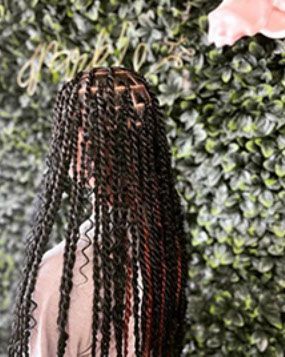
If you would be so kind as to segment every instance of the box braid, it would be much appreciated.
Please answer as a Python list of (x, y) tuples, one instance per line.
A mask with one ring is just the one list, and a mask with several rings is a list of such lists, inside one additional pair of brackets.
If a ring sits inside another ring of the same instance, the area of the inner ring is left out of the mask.
[(111, 118), (107, 117), (105, 108), (107, 104), (102, 92), (102, 88), (100, 85), (101, 95), (98, 94), (98, 118), (99, 130), (102, 134), (100, 144), (102, 154), (100, 156), (101, 161), (100, 168), (100, 176), (102, 181), (102, 185), (100, 184), (102, 191), (101, 203), (102, 205), (102, 232), (103, 236), (102, 245), (102, 269), (103, 277), (104, 295), (102, 303), (103, 318), (102, 325), (102, 334), (103, 336), (101, 346), (101, 356), (106, 356), (108, 355), (110, 339), (112, 295), (111, 292), (112, 268), (112, 264), (110, 256), (112, 244), (112, 237), (109, 230), (110, 216), (107, 212), (108, 208), (108, 196), (106, 188), (106, 183), (109, 184), (110, 180), (107, 168), (108, 164), (108, 156), (106, 155), (109, 148), (109, 144), (110, 140), (107, 127)]
[[(134, 213), (132, 210), (132, 180), (132, 172), (131, 147), (131, 143), (130, 132), (129, 128), (131, 123), (128, 114), (128, 103), (126, 100), (125, 95), (130, 93), (126, 90), (121, 97), (122, 114), (121, 117), (122, 137), (124, 145), (122, 146), (123, 152), (123, 156), (125, 159), (124, 166), (123, 166), (125, 174), (126, 179), (126, 183), (124, 193), (126, 202), (128, 203), (129, 208), (129, 224), (128, 228), (133, 229), (134, 225)], [(128, 323), (132, 313), (131, 308), (132, 284), (132, 259), (133, 249), (131, 240), (128, 236), (126, 240), (126, 245), (127, 273), (126, 288), (125, 286), (126, 298), (125, 320), (124, 329), (124, 341), (128, 341)], [(125, 342), (124, 356), (128, 356), (128, 346)], [(136, 317), (137, 323), (139, 318), (136, 311)]]
[(143, 283), (145, 291), (142, 304), (142, 321), (143, 341), (142, 343), (144, 347), (143, 351), (143, 355), (147, 355), (151, 348), (150, 349), (151, 342), (150, 342), (153, 319), (153, 303), (154, 289), (153, 278), (155, 270), (155, 264), (152, 264), (154, 247), (152, 242), (151, 229), (150, 225), (152, 212), (151, 207), (151, 194), (149, 189), (147, 188), (148, 184), (148, 162), (147, 149), (150, 144), (147, 134), (147, 125), (145, 121), (141, 128), (140, 140), (138, 142), (139, 159), (138, 164), (138, 172), (141, 184), (141, 193), (139, 196), (138, 208), (139, 207), (141, 217), (140, 228), (140, 245), (142, 249), (142, 253), (140, 263), (143, 274)]
[[(175, 344), (173, 344), (175, 355), (179, 355), (182, 347), (186, 324), (185, 319), (187, 303), (186, 296), (186, 292), (188, 269), (188, 265), (189, 257), (186, 250), (186, 236), (184, 232), (184, 223), (185, 215), (181, 208), (178, 194), (175, 188), (175, 182), (172, 169), (171, 168), (171, 156), (169, 151), (163, 114), (161, 109), (160, 109), (158, 100), (149, 84), (143, 77), (139, 77), (136, 73), (132, 71), (133, 76), (143, 82), (148, 91), (152, 100), (152, 104), (151, 109), (153, 118), (156, 118), (156, 131), (153, 136), (154, 140), (154, 148), (163, 148), (165, 155), (157, 155), (156, 159), (161, 161), (157, 168), (157, 172), (160, 168), (165, 170), (165, 176), (161, 178), (161, 184), (165, 185), (166, 181), (170, 191), (161, 196), (161, 203), (165, 198), (169, 199), (162, 205), (166, 210), (166, 212), (173, 212), (173, 222), (175, 222), (176, 235), (175, 236), (175, 248), (177, 252), (177, 275), (176, 304), (177, 306), (173, 318), (176, 318), (177, 324), (176, 334), (172, 332), (172, 338), (174, 338)], [(168, 355), (171, 355), (171, 348), (167, 346)], [(148, 127), (154, 123), (151, 119), (148, 123)], [(166, 207), (172, 202), (173, 203), (170, 210)]]
[[(67, 172), (68, 166), (66, 165), (69, 161), (70, 157), (70, 140), (73, 136), (72, 125), (75, 121), (70, 121), (71, 113), (75, 112), (75, 105), (77, 101), (74, 97), (76, 97), (76, 90), (73, 90), (72, 95), (69, 96), (66, 111), (66, 115), (63, 114), (62, 127), (61, 129), (63, 133), (61, 143), (60, 139), (56, 148), (61, 150), (61, 156), (58, 157), (58, 168), (53, 171), (55, 176), (51, 175), (51, 201), (48, 206), (46, 214), (44, 217), (43, 223), (42, 236), (40, 236), (39, 243), (35, 250), (35, 254), (36, 256), (33, 262), (30, 275), (32, 276), (31, 284), (28, 287), (27, 305), (24, 317), (26, 317), (26, 321), (24, 326), (26, 335), (25, 336), (24, 344), (25, 348), (25, 355), (28, 355), (27, 344), (28, 346), (28, 340), (30, 333), (29, 329), (27, 329), (28, 325), (29, 312), (31, 295), (35, 285), (38, 268), (41, 259), (47, 242), (47, 238), (50, 234), (55, 218), (55, 214), (58, 210), (61, 196), (63, 192), (64, 178)], [(67, 232), (67, 237), (69, 237), (69, 232)], [(56, 154), (54, 158), (57, 158)]]
[[(150, 223), (151, 237), (150, 239), (153, 246), (151, 250), (152, 256), (152, 266), (154, 267), (153, 274), (153, 283), (156, 291), (161, 291), (161, 295), (157, 294), (154, 294), (154, 311), (153, 316), (154, 330), (159, 332), (159, 328), (163, 330), (163, 325), (161, 319), (165, 305), (165, 290), (162, 291), (162, 284), (165, 284), (165, 253), (160, 250), (163, 246), (162, 236), (163, 236), (161, 219), (159, 197), (159, 182), (156, 174), (154, 146), (154, 140), (151, 145), (145, 145), (145, 154), (148, 159), (146, 164), (147, 172), (146, 178), (148, 178), (150, 191), (146, 185), (145, 195), (148, 195), (148, 203), (150, 206), (148, 219)], [(145, 118), (146, 125), (144, 126), (146, 135), (152, 140), (155, 138), (153, 116), (152, 118), (151, 106), (147, 103)], [(156, 335), (153, 335), (154, 350), (157, 350), (157, 354), (162, 353), (161, 349), (162, 347), (162, 331)]]
[[(154, 93), (145, 79), (133, 71), (118, 67), (98, 67), (86, 72), (81, 71), (58, 92), (53, 110), (53, 126), (47, 163), (49, 167), (43, 179), (40, 196), (42, 203), (37, 214), (26, 249), (26, 258), (16, 304), (15, 315), (8, 352), (10, 356), (29, 356), (28, 344), (31, 328), (30, 321), (37, 304), (32, 298), (39, 266), (60, 206), (62, 194), (66, 188), (69, 166), (73, 168), (73, 177), (68, 191), (69, 207), (65, 237), (64, 260), (60, 286), (60, 297), (57, 321), (59, 335), (57, 343), (57, 356), (64, 356), (69, 336), (65, 329), (67, 324), (73, 280), (73, 271), (80, 228), (91, 194), (97, 199), (93, 209), (95, 220), (85, 234), (93, 248), (93, 279), (94, 283), (93, 298), (91, 355), (96, 357), (98, 329), (102, 334), (100, 357), (109, 356), (111, 329), (113, 323), (117, 356), (128, 356), (128, 323), (132, 315), (134, 319), (135, 347), (135, 356), (180, 356), (185, 330), (187, 263), (186, 243), (183, 224), (184, 218), (174, 180), (162, 112)], [(145, 88), (142, 111), (138, 110), (132, 93), (131, 80)], [(83, 134), (81, 149), (82, 154), (79, 173), (77, 172), (78, 132), (81, 127)], [(143, 295), (140, 302), (138, 280), (140, 266), (142, 275)], [(116, 89), (117, 79), (125, 87), (121, 95)], [(87, 234), (94, 224), (95, 228), (93, 243)], [(95, 179), (94, 187), (89, 187), (90, 177)], [(79, 96), (79, 89), (84, 88), (83, 96)], [(99, 295), (102, 286), (104, 295)], [(103, 239), (99, 245), (100, 233)], [(133, 296), (133, 308), (130, 302)], [(100, 311), (103, 318), (99, 320)], [(91, 91), (96, 86), (96, 92)], [(119, 73), (126, 74), (120, 77)]]
[[(121, 186), (122, 196), (124, 188), (120, 179), (122, 172), (122, 165), (123, 151), (121, 136), (122, 125), (124, 125), (124, 118), (121, 111), (118, 115), (117, 123), (113, 125), (111, 118), (116, 118), (115, 101), (115, 86), (113, 70), (110, 68), (110, 72), (107, 76), (105, 85), (106, 91), (106, 115), (107, 123), (110, 127), (109, 134), (109, 168), (111, 168), (111, 172), (109, 178), (113, 177), (109, 182), (113, 196), (113, 212), (114, 222), (112, 234), (114, 238), (113, 249), (112, 247), (113, 256), (113, 260), (118, 263), (117, 268), (113, 270), (113, 284), (115, 293), (114, 296), (114, 302), (113, 315), (117, 354), (119, 356), (123, 356), (122, 345), (123, 332), (122, 328), (123, 322), (123, 307), (125, 288), (126, 272), (123, 263), (125, 260), (126, 252), (124, 248), (124, 240), (121, 238), (125, 236), (125, 231), (124, 226), (126, 218), (122, 219), (122, 223), (120, 227), (119, 213), (125, 214), (124, 210), (125, 206), (121, 206), (118, 202), (120, 195), (120, 191), (119, 187)], [(103, 89), (100, 85), (101, 92), (101, 96), (103, 96)], [(117, 135), (115, 135), (115, 129), (117, 124)], [(104, 114), (104, 110), (102, 107), (102, 111)]]
[(138, 249), (139, 235), (141, 231), (142, 224), (139, 218), (142, 216), (142, 208), (140, 205), (143, 201), (141, 192), (139, 186), (139, 129), (141, 122), (137, 117), (133, 102), (131, 97), (129, 85), (127, 83), (127, 89), (124, 95), (123, 102), (125, 114), (128, 118), (129, 147), (131, 160), (128, 160), (129, 185), (130, 189), (128, 193), (131, 204), (130, 207), (130, 231), (133, 238), (131, 244), (132, 242), (132, 285), (134, 296), (134, 303), (133, 312), (135, 319), (135, 334), (136, 338), (135, 343), (137, 355), (141, 356), (139, 325), (139, 291), (137, 283), (138, 279), (138, 269), (139, 253)]
[[(100, 222), (99, 218), (100, 212), (99, 205), (101, 205), (101, 193), (99, 196), (99, 185), (102, 186), (101, 176), (97, 173), (97, 183), (94, 187), (94, 191), (95, 197), (98, 197), (98, 203), (94, 206), (95, 216), (95, 233), (93, 245), (93, 254), (94, 258), (93, 267), (94, 293), (93, 304), (92, 337), (91, 355), (94, 356), (96, 355), (97, 338), (97, 331), (99, 327), (99, 308), (101, 308), (100, 293), (101, 286), (102, 282), (101, 275), (101, 267), (102, 261), (100, 258), (100, 248), (97, 239), (99, 235), (99, 226)], [(97, 168), (97, 172), (100, 173), (101, 171), (101, 145), (99, 121), (99, 106), (102, 106), (102, 95), (96, 93), (93, 100), (91, 99), (91, 104), (94, 109), (90, 111), (91, 117), (94, 121), (94, 130), (91, 134), (91, 149), (94, 151), (95, 148), (95, 167)], [(92, 83), (94, 85), (94, 78)]]
[[(25, 245), (26, 253), (24, 261), (24, 267), (22, 271), (20, 271), (20, 282), (15, 306), (14, 315), (15, 313), (14, 322), (12, 328), (13, 334), (13, 338), (10, 339), (10, 346), (8, 350), (9, 353), (17, 352), (22, 353), (22, 338), (23, 324), (20, 319), (20, 312), (23, 307), (24, 291), (26, 287), (29, 276), (27, 272), (29, 271), (30, 265), (34, 258), (34, 249), (36, 241), (32, 239), (35, 234), (39, 226), (36, 222), (40, 222), (40, 214), (43, 212), (39, 209), (38, 205), (43, 203), (44, 199), (41, 191), (37, 201), (37, 211), (35, 208), (35, 213), (33, 230), (31, 232), (28, 236)], [(63, 99), (62, 91), (58, 91), (55, 103), (53, 110), (53, 116), (56, 116), (57, 107), (59, 107), (60, 103)], [(50, 181), (46, 178), (49, 172), (46, 172), (43, 178), (43, 185), (44, 187), (43, 191), (48, 189), (48, 185)], [(49, 166), (49, 160), (47, 159), (46, 161)], [(65, 83), (64, 87), (68, 86)]]
[[(31, 295), (36, 278), (38, 266), (50, 232), (53, 222), (54, 213), (57, 209), (57, 200), (62, 192), (62, 181), (60, 181), (63, 162), (60, 160), (57, 170), (53, 170), (51, 166), (43, 179), (44, 193), (41, 192), (39, 200), (43, 203), (38, 213), (34, 223), (31, 236), (26, 245), (27, 251), (25, 256), (24, 267), (22, 271), (22, 280), (20, 283), (17, 298), (16, 307), (14, 311), (14, 322), (12, 328), (12, 335), (9, 342), (8, 351), (9, 356), (28, 356), (28, 351), (27, 342), (29, 335), (28, 325), (30, 316), (28, 311), (32, 302), (35, 307), (35, 302), (31, 300)], [(59, 94), (58, 98), (62, 96), (64, 102), (69, 99), (71, 90), (74, 83), (76, 83), (76, 78), (72, 82), (65, 86)], [(59, 150), (53, 152), (55, 145), (52, 148), (51, 153), (58, 159)], [(62, 141), (58, 140), (58, 148), (62, 145)], [(65, 133), (64, 139), (68, 138), (68, 133)], [(50, 154), (47, 161), (52, 162)]]
[[(77, 117), (75, 120), (74, 131), (71, 137), (71, 151), (73, 160), (74, 184), (71, 189), (71, 198), (67, 229), (65, 237), (66, 241), (64, 252), (64, 256), (63, 273), (61, 279), (60, 291), (59, 314), (57, 319), (57, 323), (59, 328), (59, 336), (57, 348), (58, 355), (63, 357), (66, 346), (67, 340), (69, 336), (65, 329), (68, 317), (68, 311), (70, 303), (70, 294), (73, 284), (72, 278), (73, 276), (73, 269), (76, 257), (76, 245), (79, 237), (78, 232), (78, 228), (80, 224), (79, 218), (80, 218), (83, 210), (82, 203), (83, 190), (86, 178), (85, 173), (86, 137), (83, 134), (83, 140), (81, 143), (82, 155), (79, 175), (80, 181), (77, 180), (77, 156), (78, 148), (77, 135), (79, 127), (82, 125), (83, 131), (84, 132), (88, 123), (86, 119), (88, 113), (85, 107), (81, 112), (82, 117), (80, 122)], [(89, 95), (90, 86), (88, 86), (83, 99), (84, 103)], [(87, 83), (89, 78), (88, 76)]]
[[(160, 297), (165, 300), (164, 306), (166, 310), (164, 326), (171, 326), (175, 309), (175, 303), (173, 299), (173, 283), (176, 279), (174, 270), (177, 259), (175, 255), (174, 242), (173, 238), (175, 234), (175, 228), (172, 212), (173, 212), (172, 205), (172, 201), (170, 200), (169, 185), (168, 179), (171, 172), (170, 168), (169, 153), (168, 147), (162, 146), (162, 141), (161, 143), (157, 132), (152, 134), (153, 141), (152, 145), (144, 146), (146, 151), (151, 146), (153, 150), (159, 152), (160, 148), (164, 148), (166, 155), (160, 155), (155, 152), (156, 162), (154, 159), (153, 166), (157, 162), (155, 169), (156, 175), (160, 186), (159, 199), (161, 203), (160, 209), (163, 217), (164, 225), (164, 246), (167, 247), (166, 252), (161, 252), (165, 258), (165, 263), (164, 268), (169, 272), (164, 280), (165, 286), (164, 294)], [(159, 125), (157, 117), (151, 117), (151, 110), (147, 106), (145, 117), (146, 126), (149, 130), (149, 124), (152, 128), (152, 123), (150, 124), (156, 118), (155, 125)], [(160, 347), (162, 350), (162, 355), (168, 355), (170, 351), (169, 335), (166, 335), (165, 340), (165, 345)], [(173, 330), (173, 327), (167, 330), (168, 334)], [(144, 174), (143, 177), (147, 178), (148, 174)], [(147, 85), (146, 80), (143, 84)], [(147, 201), (150, 205), (150, 200)], [(153, 100), (153, 106), (155, 103)]]

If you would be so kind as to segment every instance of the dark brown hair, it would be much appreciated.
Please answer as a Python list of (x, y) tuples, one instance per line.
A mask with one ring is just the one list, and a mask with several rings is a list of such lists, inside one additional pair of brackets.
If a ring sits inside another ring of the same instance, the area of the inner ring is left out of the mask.
[[(103, 336), (101, 346), (102, 356), (108, 356), (110, 337), (110, 324), (114, 324), (117, 356), (125, 356), (128, 351), (122, 351), (122, 341), (128, 337), (124, 320), (134, 315), (136, 356), (179, 356), (182, 349), (185, 330), (187, 269), (186, 240), (184, 230), (184, 216), (175, 184), (163, 114), (155, 95), (145, 78), (132, 70), (121, 67), (98, 67), (77, 74), (75, 78), (65, 83), (58, 92), (53, 109), (53, 123), (50, 150), (47, 156), (47, 166), (38, 196), (40, 203), (26, 247), (25, 261), (18, 292), (8, 353), (12, 356), (29, 356), (28, 345), (31, 328), (32, 313), (37, 305), (32, 297), (37, 277), (38, 268), (48, 243), (55, 220), (60, 208), (64, 191), (68, 194), (69, 210), (65, 235), (66, 241), (60, 291), (60, 301), (57, 320), (59, 332), (57, 356), (63, 356), (69, 336), (65, 330), (69, 307), (76, 247), (79, 236), (79, 228), (86, 217), (86, 208), (91, 194), (96, 196), (95, 219), (95, 232), (93, 244), (94, 262), (93, 268), (94, 290), (92, 336), (92, 356), (95, 356), (99, 309), (99, 290), (102, 283), (104, 290), (104, 300), (101, 307), (103, 315), (101, 330)], [(77, 142), (79, 128), (83, 129), (82, 157), (80, 171), (76, 172)], [(142, 274), (143, 289), (142, 308), (139, 315), (138, 272), (140, 266)], [(88, 178), (94, 177), (96, 184), (91, 188), (84, 172), (87, 168)], [(131, 294), (135, 297), (133, 311), (128, 306)], [(102, 224), (102, 247), (98, 243), (99, 228)], [(71, 164), (75, 174), (72, 179), (67, 176)], [(112, 297), (111, 282), (115, 290), (114, 298), (115, 304), (111, 305)], [(142, 341), (139, 332), (139, 320), (141, 316)], [(107, 209), (112, 202), (112, 215)], [(131, 232), (131, 240), (127, 235), (128, 226)], [(103, 258), (100, 266), (98, 257)], [(104, 279), (99, 279), (101, 271)], [(65, 184), (70, 180), (70, 185)]]

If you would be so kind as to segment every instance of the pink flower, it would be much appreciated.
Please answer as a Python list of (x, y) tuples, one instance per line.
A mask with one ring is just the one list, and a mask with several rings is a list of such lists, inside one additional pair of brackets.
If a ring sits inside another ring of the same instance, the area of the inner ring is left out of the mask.
[(244, 36), (253, 36), (258, 32), (263, 34), (268, 37), (275, 38), (280, 38), (285, 37), (285, 0), (224, 0), (218, 7), (208, 14), (209, 25), (208, 38), (209, 43), (214, 43), (218, 47), (225, 45), (231, 45)]
[(273, 0), (273, 6), (277, 8), (282, 11), (285, 11), (285, 0)]

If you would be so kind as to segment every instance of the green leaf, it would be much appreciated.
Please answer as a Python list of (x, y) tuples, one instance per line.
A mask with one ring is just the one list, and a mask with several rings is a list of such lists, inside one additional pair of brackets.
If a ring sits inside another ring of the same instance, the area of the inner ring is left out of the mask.
[(274, 89), (271, 85), (264, 83), (263, 83), (257, 86), (257, 95), (263, 97), (269, 97), (270, 100), (273, 97), (274, 93)]
[(275, 172), (278, 177), (283, 178), (285, 175), (285, 160), (284, 163), (281, 164), (277, 164), (276, 162), (275, 167)]
[(269, 344), (268, 338), (265, 332), (261, 331), (255, 331), (251, 336), (251, 344), (255, 344), (260, 352), (265, 352)]
[(218, 266), (219, 265), (227, 265), (232, 263), (233, 261), (233, 257), (228, 247), (224, 244), (220, 245), (216, 244), (214, 246), (214, 258)]
[(278, 181), (274, 178), (268, 177), (270, 178), (265, 179), (264, 182), (267, 187), (270, 188), (274, 187), (277, 182)]
[(194, 125), (197, 121), (198, 117), (199, 119), (199, 114), (197, 110), (193, 109), (192, 110), (184, 112), (180, 117), (181, 122), (185, 123), (185, 129), (187, 130), (194, 126)]
[(262, 58), (264, 56), (265, 52), (262, 46), (260, 46), (257, 42), (253, 41), (252, 40), (249, 44), (249, 52), (253, 54), (255, 57)]
[(272, 206), (274, 202), (274, 198), (272, 192), (268, 190), (267, 190), (258, 195), (258, 200), (267, 208), (271, 207)]
[(266, 308), (268, 309), (263, 311), (263, 314), (269, 323), (279, 330), (282, 330), (282, 324), (279, 310), (277, 306), (274, 306), (272, 305), (272, 309), (270, 309), (271, 305)]
[(217, 48), (213, 49), (208, 53), (209, 58), (212, 62), (216, 62), (220, 59), (222, 54), (222, 50)]
[(243, 247), (245, 245), (246, 239), (244, 236), (242, 236), (238, 235), (240, 236), (235, 236), (233, 239), (234, 245), (239, 248)]
[(198, 21), (199, 28), (201, 31), (205, 31), (208, 23), (208, 16), (206, 15), (201, 15), (203, 16), (199, 16)]
[(240, 327), (244, 326), (244, 320), (241, 314), (237, 312), (232, 309), (231, 308), (226, 314), (224, 318), (224, 322), (226, 326), (235, 326)]
[(272, 228), (273, 233), (279, 238), (284, 238), (285, 236), (285, 227), (283, 222), (281, 223), (280, 221), (280, 224), (275, 224)]
[(232, 76), (232, 71), (229, 67), (228, 69), (225, 69), (222, 74), (222, 80), (224, 83), (228, 83), (230, 80)]
[(246, 74), (250, 73), (252, 71), (252, 67), (250, 63), (245, 60), (242, 56), (243, 55), (236, 55), (233, 59), (232, 64), (231, 62), (232, 67), (236, 72)]
[(249, 140), (248, 140), (245, 145), (246, 149), (250, 152), (252, 153), (256, 152), (257, 147), (255, 143), (255, 140), (253, 139)]
[(177, 157), (178, 159), (183, 158), (187, 158), (191, 156), (192, 152), (192, 144), (190, 140), (188, 140), (183, 143), (178, 150), (177, 155)]
[(201, 245), (208, 244), (210, 240), (209, 239), (208, 234), (207, 236), (206, 232), (202, 231), (203, 232), (199, 232), (199, 234), (195, 235), (192, 240), (192, 242), (193, 246), (197, 246)]
[(217, 141), (210, 138), (207, 138), (206, 142), (205, 143), (205, 147), (206, 151), (210, 153), (214, 153), (216, 145), (217, 145)]
[(274, 262), (271, 257), (262, 257), (264, 258), (260, 258), (260, 260), (258, 260), (256, 264), (254, 264), (256, 269), (261, 273), (265, 273), (270, 271), (273, 267), (274, 266)]
[(269, 141), (263, 141), (260, 146), (261, 147), (261, 151), (264, 157), (267, 158), (268, 158), (272, 156), (274, 152), (274, 148), (273, 144)]

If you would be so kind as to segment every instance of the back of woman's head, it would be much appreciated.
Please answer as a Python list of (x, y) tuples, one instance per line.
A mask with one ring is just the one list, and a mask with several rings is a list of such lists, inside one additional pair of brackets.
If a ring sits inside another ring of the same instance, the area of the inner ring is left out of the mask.
[[(60, 290), (60, 301), (57, 321), (59, 333), (57, 356), (63, 356), (68, 339), (72, 337), (65, 331), (69, 307), (76, 247), (80, 235), (79, 227), (90, 213), (94, 216), (93, 252), (94, 256), (94, 295), (92, 335), (97, 336), (99, 311), (103, 313), (102, 334), (102, 355), (107, 356), (110, 342), (110, 327), (112, 322), (115, 331), (117, 356), (125, 356), (122, 343), (127, 337), (127, 326), (125, 322), (132, 314), (134, 318), (136, 356), (180, 356), (185, 329), (187, 262), (182, 210), (174, 179), (162, 110), (154, 93), (146, 80), (134, 71), (120, 67), (98, 67), (88, 71), (78, 73), (74, 79), (65, 83), (58, 92), (53, 109), (53, 124), (46, 169), (38, 197), (40, 201), (27, 244), (22, 277), (18, 292), (13, 328), (9, 349), (9, 356), (28, 356), (28, 342), (31, 328), (30, 321), (36, 305), (32, 298), (40, 262), (45, 251), (65, 192), (68, 202), (67, 228), (64, 233), (65, 240), (64, 259)], [(138, 271), (141, 269), (143, 292), (141, 312), (138, 283)], [(100, 285), (104, 290), (104, 303), (98, 304)], [(93, 337), (92, 354), (95, 357), (96, 341)], [(132, 312), (128, 304), (132, 295), (134, 302)], [(142, 339), (139, 332), (139, 325), (142, 329)], [(102, 238), (100, 245), (98, 238), (100, 234)], [(131, 235), (126, 234), (129, 228)], [(112, 296), (115, 303), (112, 307)]]

